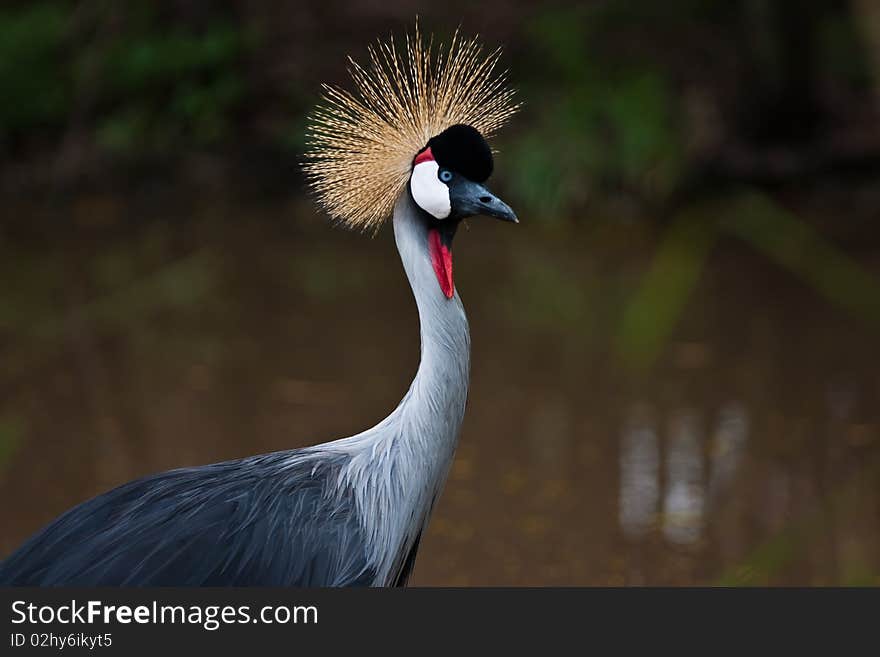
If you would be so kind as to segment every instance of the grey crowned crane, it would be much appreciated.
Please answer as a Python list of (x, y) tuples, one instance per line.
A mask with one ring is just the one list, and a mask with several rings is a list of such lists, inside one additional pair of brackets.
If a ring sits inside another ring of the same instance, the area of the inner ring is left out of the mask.
[(458, 223), (467, 217), (481, 214), (516, 223), (514, 212), (483, 185), (493, 170), (493, 155), (485, 139), (503, 125), (517, 109), (503, 75), (492, 74), (500, 53), (483, 56), (479, 42), (456, 37), (436, 55), (416, 29), (403, 48), (381, 42), (371, 49), (369, 67), (351, 66), (356, 93), (325, 86), (324, 103), (311, 115), (306, 175), (319, 201), (332, 217), (350, 227), (373, 232), (392, 214), (395, 241), (418, 308), (421, 333), (421, 363), (407, 394), (388, 417), (360, 434), (319, 445), (155, 474), (123, 485), (72, 508), (38, 532), (0, 565), (0, 586), (381, 586), (406, 585), (420, 542), (452, 462), (465, 409), (469, 375), (469, 329), (453, 279), (452, 244)]

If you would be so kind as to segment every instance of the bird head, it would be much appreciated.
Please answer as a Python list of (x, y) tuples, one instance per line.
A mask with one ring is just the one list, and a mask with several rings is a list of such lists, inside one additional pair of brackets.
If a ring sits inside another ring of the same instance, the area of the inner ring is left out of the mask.
[(430, 139), (414, 158), (408, 188), (413, 201), (425, 213), (429, 226), (429, 251), (443, 293), (450, 298), (454, 295), (452, 267), (452, 240), (459, 222), (467, 217), (482, 215), (516, 223), (518, 219), (512, 209), (483, 185), (493, 172), (493, 157), (489, 145), (477, 129), (467, 124), (455, 124)]
[(452, 224), (470, 216), (483, 215), (517, 223), (517, 219), (511, 208), (489, 191), (484, 184), (493, 171), (493, 156), (488, 144), (477, 129), (465, 124), (455, 124), (429, 140), (428, 144), (415, 156), (409, 182), (409, 189), (415, 203), (435, 220)]
[(448, 298), (454, 296), (451, 265), (451, 243), (457, 224), (467, 216), (482, 215), (517, 222), (514, 212), (484, 186), (493, 169), (492, 151), (486, 141), (518, 110), (513, 90), (507, 86), (506, 73), (496, 71), (500, 50), (485, 55), (477, 39), (465, 39), (456, 31), (448, 47), (423, 38), (417, 23), (414, 33), (406, 36), (403, 48), (392, 39), (369, 48), (369, 64), (363, 67), (350, 59), (354, 91), (325, 85), (323, 102), (311, 113), (307, 135), (309, 148), (303, 170), (320, 203), (332, 217), (348, 227), (376, 232), (404, 193), (409, 195), (427, 223), (431, 258), (442, 289)]

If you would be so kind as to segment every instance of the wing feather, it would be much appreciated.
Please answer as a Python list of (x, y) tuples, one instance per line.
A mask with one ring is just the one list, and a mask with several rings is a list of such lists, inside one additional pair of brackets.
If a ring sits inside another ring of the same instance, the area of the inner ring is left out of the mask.
[(338, 472), (346, 456), (319, 452), (300, 457), (289, 451), (195, 468), (173, 470), (128, 483), (72, 508), (30, 539), (0, 565), (0, 585), (39, 586), (351, 586), (372, 585), (376, 574), (367, 561), (365, 538), (357, 519), (352, 494), (338, 488)]

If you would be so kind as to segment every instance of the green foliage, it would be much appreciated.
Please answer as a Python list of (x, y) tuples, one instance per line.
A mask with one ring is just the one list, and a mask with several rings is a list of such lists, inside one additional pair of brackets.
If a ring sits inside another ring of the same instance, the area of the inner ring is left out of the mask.
[(255, 35), (221, 17), (198, 31), (185, 25), (167, 26), (158, 21), (151, 4), (142, 0), (126, 4), (111, 23), (112, 12), (91, 6), (94, 24), (72, 26), (72, 9), (67, 1), (41, 2), (0, 13), (0, 137), (12, 135), (37, 136), (43, 129), (64, 127), (75, 115), (94, 131), (97, 143), (112, 150), (138, 154), (169, 150), (186, 144), (209, 145), (231, 138), (235, 129), (235, 113), (247, 91), (241, 63)]
[(829, 16), (820, 26), (817, 38), (822, 56), (818, 63), (831, 79), (843, 80), (859, 88), (870, 88), (872, 74), (864, 49), (864, 45), (851, 17), (847, 15)]
[(610, 66), (593, 45), (602, 31), (603, 15), (596, 13), (585, 16), (578, 12), (552, 12), (536, 21), (529, 35), (530, 44), (543, 70), (533, 72), (531, 82), (524, 83), (523, 96), (530, 99), (525, 118), (531, 125), (522, 131), (525, 136), (510, 147), (515, 188), (520, 195), (519, 201), (531, 209), (557, 215), (585, 202), (596, 193), (618, 189), (650, 198), (664, 197), (675, 187), (683, 167), (682, 141), (674, 117), (678, 110), (667, 74), (648, 61), (617, 62)]
[(230, 136), (234, 112), (245, 94), (245, 83), (237, 65), (246, 47), (246, 38), (237, 28), (220, 23), (199, 34), (178, 30), (168, 33), (155, 28), (132, 38), (117, 38), (108, 46), (99, 95), (101, 104), (109, 109), (98, 125), (98, 140), (106, 147), (119, 151), (169, 150), (182, 139), (204, 145), (216, 143)]
[(20, 9), (0, 11), (0, 138), (15, 133), (57, 126), (63, 122), (69, 109), (71, 93), (71, 81), (59, 64), (63, 61), (66, 29), (66, 12), (63, 4), (57, 3), (36, 2)]
[[(47, 151), (69, 144), (123, 153), (133, 160), (207, 146), (233, 146), (251, 125), (273, 146), (298, 153), (304, 149), (305, 115), (327, 70), (300, 65), (286, 67), (296, 78), (274, 87), (267, 98), (257, 98), (256, 90), (277, 79), (273, 62), (295, 52), (278, 39), (259, 45), (260, 28), (286, 12), (270, 3), (252, 2), (246, 11), (221, 2), (193, 8), (164, 6), (145, 0), (112, 3), (107, 0), (36, 0), (0, 10), (0, 143)], [(678, 189), (692, 161), (684, 140), (690, 131), (675, 80), (688, 80), (723, 118), (749, 112), (749, 88), (738, 81), (730, 59), (750, 60), (744, 45), (755, 41), (727, 28), (749, 17), (752, 8), (775, 4), (688, 0), (660, 3), (616, 1), (537, 9), (521, 31), (510, 34), (506, 57), (519, 57), (510, 65), (525, 108), (502, 145), (505, 161), (498, 174), (509, 176), (516, 206), (533, 215), (556, 217), (582, 210), (590, 201), (614, 196), (662, 202)], [(871, 23), (857, 8), (825, 2), (813, 10), (817, 20), (809, 23), (815, 56), (778, 74), (809, 77), (820, 95), (837, 94), (842, 82), (851, 94), (833, 106), (861, 103), (876, 75), (871, 66), (871, 40), (859, 28)], [(308, 45), (315, 58), (342, 58), (344, 44), (315, 33)], [(735, 121), (725, 119), (713, 125), (721, 137), (737, 138)], [(351, 46), (371, 40), (373, 28), (350, 34)], [(775, 42), (792, 35), (770, 29), (765, 39)], [(712, 71), (732, 71), (731, 80), (711, 80)], [(444, 19), (433, 16), (431, 28), (442, 34)], [(838, 117), (858, 116), (849, 108)], [(718, 52), (718, 61), (700, 60)], [(273, 76), (260, 77), (265, 69), (273, 69)]]

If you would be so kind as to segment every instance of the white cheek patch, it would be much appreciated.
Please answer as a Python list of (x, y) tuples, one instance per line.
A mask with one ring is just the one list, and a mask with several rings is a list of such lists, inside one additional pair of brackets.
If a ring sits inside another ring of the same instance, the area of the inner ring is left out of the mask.
[(436, 218), (441, 219), (447, 218), (451, 212), (451, 204), (448, 187), (438, 179), (438, 173), (439, 167), (436, 161), (431, 160), (419, 163), (414, 168), (410, 180), (410, 188), (414, 200), (421, 208)]

